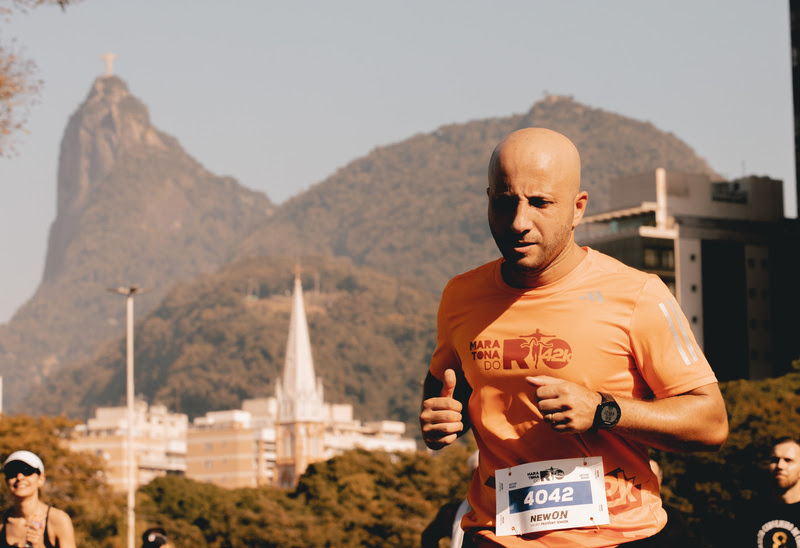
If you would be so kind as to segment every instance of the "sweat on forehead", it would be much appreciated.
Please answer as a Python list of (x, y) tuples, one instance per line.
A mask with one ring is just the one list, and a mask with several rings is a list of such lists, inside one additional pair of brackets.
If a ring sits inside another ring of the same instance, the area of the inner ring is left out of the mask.
[(491, 185), (496, 178), (512, 176), (519, 171), (545, 171), (558, 174), (563, 181), (572, 185), (576, 192), (580, 187), (580, 158), (577, 148), (568, 138), (557, 132), (544, 128), (525, 128), (511, 133), (498, 144), (493, 153), (489, 165), (489, 181)]

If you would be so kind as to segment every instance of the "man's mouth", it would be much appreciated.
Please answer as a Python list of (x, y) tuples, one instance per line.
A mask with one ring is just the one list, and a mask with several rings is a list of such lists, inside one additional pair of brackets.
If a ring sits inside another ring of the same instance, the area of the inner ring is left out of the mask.
[(514, 242), (511, 244), (513, 251), (520, 253), (524, 253), (536, 244), (529, 242)]

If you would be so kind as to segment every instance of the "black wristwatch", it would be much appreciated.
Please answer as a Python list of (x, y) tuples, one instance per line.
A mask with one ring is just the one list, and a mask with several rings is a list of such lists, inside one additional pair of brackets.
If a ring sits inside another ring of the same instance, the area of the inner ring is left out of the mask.
[(598, 429), (609, 429), (613, 427), (619, 422), (621, 415), (620, 407), (612, 396), (608, 394), (600, 392), (603, 401), (597, 406), (592, 429), (596, 431)]

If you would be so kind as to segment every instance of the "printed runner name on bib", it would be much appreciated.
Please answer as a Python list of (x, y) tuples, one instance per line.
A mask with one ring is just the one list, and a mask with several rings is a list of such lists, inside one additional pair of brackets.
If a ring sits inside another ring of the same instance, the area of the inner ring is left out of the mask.
[(496, 535), (519, 535), (535, 532), (609, 524), (602, 457), (587, 457), (536, 462), (505, 469), (496, 470)]

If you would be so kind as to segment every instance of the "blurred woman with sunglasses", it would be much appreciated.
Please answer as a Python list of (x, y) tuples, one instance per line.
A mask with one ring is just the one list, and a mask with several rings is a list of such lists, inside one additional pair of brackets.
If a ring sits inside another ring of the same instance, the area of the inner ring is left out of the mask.
[(8, 488), (15, 499), (15, 505), (5, 513), (0, 531), (0, 548), (9, 547), (46, 548), (76, 548), (73, 526), (70, 517), (63, 511), (47, 505), (39, 500), (39, 490), (45, 483), (44, 465), (38, 456), (28, 451), (15, 451), (4, 461), (3, 470)]

